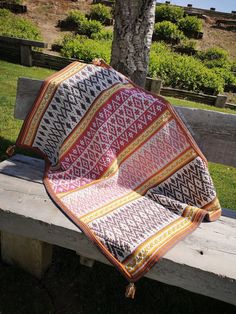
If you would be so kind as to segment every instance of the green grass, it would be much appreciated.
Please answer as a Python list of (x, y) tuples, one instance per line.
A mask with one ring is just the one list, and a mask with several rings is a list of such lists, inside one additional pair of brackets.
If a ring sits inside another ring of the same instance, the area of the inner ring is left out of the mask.
[(236, 193), (235, 195), (236, 187), (236, 168), (218, 164), (214, 163), (209, 163), (209, 169), (216, 188), (217, 194), (220, 201), (222, 207), (236, 210)]
[(182, 99), (175, 98), (171, 97), (164, 97), (173, 105), (186, 107), (195, 108), (209, 110), (226, 113), (232, 114), (236, 114), (236, 110), (231, 109), (227, 108), (220, 108), (204, 104), (195, 102)]
[(44, 79), (56, 71), (33, 67), (30, 68), (3, 61), (0, 60), (0, 119), (0, 160), (5, 158), (5, 154), (6, 148), (10, 145), (15, 142), (21, 126), (23, 121), (15, 120), (13, 116), (14, 114), (14, 110), (16, 91), (18, 77), (23, 76), (38, 79)]
[[(15, 101), (17, 81), (18, 77), (23, 76), (33, 78), (43, 79), (51, 75), (54, 71), (46, 69), (34, 67), (30, 68), (2, 61), (0, 61), (0, 139), (0, 160), (6, 158), (5, 152), (7, 147), (15, 142), (23, 121), (14, 120), (13, 115)], [(236, 199), (235, 195), (236, 185), (236, 168), (224, 166), (219, 164), (209, 163), (210, 171), (214, 181), (222, 207), (230, 208), (236, 210)], [(222, 109), (208, 106), (188, 101), (168, 97), (168, 100), (173, 104), (204, 109), (215, 109), (219, 111), (230, 113), (235, 111), (228, 109)]]

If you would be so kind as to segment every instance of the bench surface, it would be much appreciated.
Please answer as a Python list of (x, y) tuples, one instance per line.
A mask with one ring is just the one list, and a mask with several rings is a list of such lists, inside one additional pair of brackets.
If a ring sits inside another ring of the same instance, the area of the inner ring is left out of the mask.
[[(0, 230), (24, 236), (71, 249), (83, 256), (108, 264), (109, 262), (75, 225), (57, 208), (48, 196), (42, 183), (42, 178), (44, 166), (44, 161), (34, 158), (21, 155), (16, 155), (0, 164)], [(146, 274), (147, 277), (221, 300), (236, 305), (236, 212), (224, 210), (223, 215), (218, 221), (210, 223), (202, 223), (198, 229), (175, 246)]]

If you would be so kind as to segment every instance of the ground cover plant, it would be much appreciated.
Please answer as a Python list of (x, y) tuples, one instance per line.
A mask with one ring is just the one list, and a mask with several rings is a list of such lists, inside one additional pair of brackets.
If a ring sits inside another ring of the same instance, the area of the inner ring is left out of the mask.
[[(0, 61), (0, 74), (1, 72), (0, 81), (0, 161), (7, 157), (6, 156), (5, 151), (8, 146), (14, 144), (23, 121), (14, 120), (13, 115), (16, 92), (17, 81), (18, 77), (22, 76), (43, 79), (50, 75), (55, 71), (34, 67), (30, 68), (2, 61)], [(222, 206), (227, 208), (236, 209), (236, 200), (235, 196), (236, 182), (236, 168), (224, 166), (217, 164), (209, 163), (210, 167), (210, 171), (214, 181)], [(211, 109), (230, 113), (235, 111), (228, 109), (223, 109), (207, 106), (193, 102), (172, 98), (168, 98), (172, 104), (177, 105), (196, 107), (203, 109)], [(17, 152), (22, 152), (21, 150), (17, 150)]]
[(0, 35), (4, 36), (15, 37), (34, 40), (41, 40), (42, 38), (40, 34), (40, 32), (37, 26), (35, 25), (30, 21), (24, 18), (18, 16), (5, 9), (0, 9)]

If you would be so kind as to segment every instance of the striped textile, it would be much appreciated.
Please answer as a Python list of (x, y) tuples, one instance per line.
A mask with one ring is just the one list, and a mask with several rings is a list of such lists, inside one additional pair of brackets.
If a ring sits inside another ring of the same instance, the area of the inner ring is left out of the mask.
[(212, 180), (209, 174), (206, 160), (183, 124), (169, 103), (161, 97), (152, 94), (135, 85), (125, 77), (107, 65), (98, 66), (75, 62), (48, 78), (43, 85), (31, 111), (25, 121), (17, 141), (17, 146), (31, 149), (44, 156), (46, 163), (44, 183), (49, 194), (59, 207), (99, 248), (102, 252), (120, 271), (132, 283), (145, 274), (168, 249), (196, 228), (204, 218), (213, 221), (221, 215), (220, 205), (216, 195)]

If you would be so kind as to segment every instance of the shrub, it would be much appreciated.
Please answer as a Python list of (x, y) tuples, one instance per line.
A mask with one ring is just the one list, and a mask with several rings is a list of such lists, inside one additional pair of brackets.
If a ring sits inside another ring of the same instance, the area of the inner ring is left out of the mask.
[(92, 39), (99, 40), (112, 40), (113, 38), (113, 32), (112, 30), (102, 29), (101, 31), (97, 33), (93, 33), (91, 36)]
[(101, 23), (106, 25), (109, 24), (110, 20), (112, 19), (111, 8), (105, 5), (99, 3), (92, 6), (91, 10), (88, 16), (89, 18), (90, 19), (100, 21)]
[(64, 20), (75, 25), (76, 26), (78, 26), (84, 23), (87, 19), (83, 13), (79, 10), (71, 10), (68, 15), (66, 19)]
[(195, 16), (186, 16), (178, 21), (178, 23), (179, 29), (183, 31), (186, 36), (191, 37), (191, 35), (202, 30), (202, 23), (201, 19), (200, 19)]
[(42, 39), (39, 30), (36, 25), (35, 25), (30, 21), (20, 17), (16, 16), (7, 10), (1, 9), (0, 12), (0, 35), (5, 36), (21, 38), (27, 39), (38, 40)]
[(224, 79), (226, 85), (235, 85), (236, 83), (236, 78), (232, 72), (230, 70), (222, 68), (217, 67), (215, 68), (210, 69), (215, 73), (217, 74)]
[(94, 33), (100, 32), (101, 31), (103, 27), (101, 23), (99, 21), (93, 20), (88, 20), (84, 14), (81, 11), (77, 10), (71, 10), (68, 15), (65, 21), (75, 26), (76, 30), (77, 33), (81, 35), (85, 35), (89, 37)]
[(109, 63), (111, 54), (111, 41), (107, 41), (103, 40), (102, 41), (89, 39), (79, 35), (78, 35), (71, 37), (67, 37), (66, 39), (62, 40), (63, 46), (61, 53), (64, 56), (70, 58), (76, 58), (82, 60), (86, 62), (90, 62), (95, 58), (101, 58), (105, 60), (105, 61)]
[(181, 43), (181, 47), (185, 49), (195, 50), (196, 48), (196, 41), (187, 39), (184, 39)]
[(0, 9), (0, 17), (6, 17), (11, 15), (11, 12), (9, 10), (5, 9)]
[(190, 90), (195, 91), (204, 91), (205, 88), (210, 88), (214, 89), (219, 92), (223, 91), (225, 82), (223, 78), (218, 74), (204, 66), (202, 62), (190, 56), (182, 55), (167, 50), (165, 53), (156, 53), (152, 47), (150, 55), (149, 68), (149, 75), (152, 77), (157, 77), (161, 78), (166, 86), (170, 86), (174, 88), (178, 88)]
[(166, 42), (173, 43), (180, 42), (181, 39), (185, 39), (183, 38), (185, 37), (182, 31), (178, 30), (178, 28), (176, 25), (169, 21), (165, 21), (157, 23), (156, 23), (154, 27), (154, 36), (156, 39), (163, 40)]
[(212, 47), (214, 48), (210, 48), (205, 51), (202, 51), (198, 52), (197, 57), (204, 62), (205, 65), (209, 68), (213, 68), (218, 67), (230, 69), (231, 67), (231, 63), (228, 58), (228, 53), (226, 50), (216, 47)]
[(101, 31), (103, 27), (101, 23), (99, 21), (93, 20), (86, 20), (86, 21), (79, 25), (77, 29), (77, 33), (81, 35), (84, 35), (90, 38), (93, 33), (97, 33)]
[(155, 18), (156, 22), (157, 22), (166, 21), (164, 20), (170, 21), (174, 23), (178, 22), (184, 16), (184, 12), (183, 8), (180, 7), (163, 4), (164, 5), (156, 6), (155, 13)]

